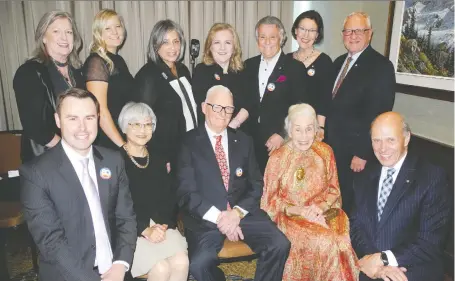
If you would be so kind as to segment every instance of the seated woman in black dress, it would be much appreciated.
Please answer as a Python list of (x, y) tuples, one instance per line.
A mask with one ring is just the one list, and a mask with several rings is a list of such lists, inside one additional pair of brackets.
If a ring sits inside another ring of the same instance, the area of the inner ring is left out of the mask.
[(61, 11), (52, 11), (44, 14), (38, 24), (35, 34), (35, 49), (32, 57), (19, 67), (14, 76), (13, 84), (20, 118), (23, 129), (21, 149), (22, 162), (25, 162), (41, 154), (46, 150), (54, 146), (60, 141), (59, 130), (56, 126), (54, 118), (56, 99), (63, 92), (72, 87), (84, 88), (82, 75), (79, 69), (81, 65), (77, 50), (80, 48), (82, 41), (73, 18), (69, 13)]
[(172, 168), (175, 163), (180, 140), (184, 133), (196, 127), (198, 123), (196, 110), (197, 106), (193, 94), (190, 82), (191, 78), (188, 68), (180, 61), (183, 57), (186, 45), (184, 35), (180, 26), (172, 20), (160, 20), (152, 29), (148, 45), (148, 61), (138, 72), (135, 77), (135, 101), (146, 103), (153, 109), (160, 123), (156, 131), (152, 140), (152, 145), (160, 148), (166, 155)]
[(216, 85), (222, 85), (228, 88), (232, 92), (234, 99), (235, 112), (229, 126), (236, 129), (247, 119), (249, 115), (244, 101), (243, 94), (242, 71), (244, 67), (242, 59), (242, 53), (239, 38), (236, 31), (230, 24), (224, 23), (215, 23), (209, 31), (204, 47), (203, 62), (197, 65), (193, 74), (193, 90), (198, 107), (198, 114), (199, 124), (203, 124), (204, 118), (200, 105), (204, 102), (208, 89)]
[(118, 48), (124, 43), (126, 33), (125, 26), (122, 17), (112, 10), (104, 9), (99, 12), (95, 17), (92, 25), (93, 41), (91, 45), (91, 54), (86, 60), (83, 68), (86, 81), (86, 88), (95, 95), (100, 104), (100, 128), (96, 144), (118, 150), (123, 145), (124, 141), (115, 123), (123, 106), (132, 99), (129, 95), (131, 92), (133, 84), (133, 79), (123, 58), (117, 54)]
[(292, 27), (292, 35), (297, 41), (299, 45), (299, 49), (293, 53), (287, 54), (304, 64), (306, 71), (303, 75), (307, 76), (307, 87), (310, 99), (307, 103), (314, 105), (316, 111), (319, 128), (317, 135), (317, 140), (324, 140), (324, 132), (325, 118), (331, 102), (332, 90), (334, 85), (334, 81), (336, 77), (335, 70), (331, 58), (326, 54), (314, 48), (314, 44), (318, 44), (322, 41), (324, 36), (323, 31), (323, 21), (319, 13), (313, 10), (302, 12), (296, 19)]
[(119, 125), (122, 131), (126, 136), (127, 141), (122, 152), (125, 159), (125, 167), (128, 178), (137, 221), (138, 240), (131, 269), (133, 277), (148, 274), (148, 280), (159, 281), (187, 281), (188, 267), (187, 244), (185, 239), (176, 228), (175, 205), (175, 194), (171, 186), (171, 179), (167, 171), (165, 159), (161, 153), (159, 148), (147, 146), (157, 125), (155, 115), (150, 107), (143, 103), (130, 102), (123, 107), (119, 117)]

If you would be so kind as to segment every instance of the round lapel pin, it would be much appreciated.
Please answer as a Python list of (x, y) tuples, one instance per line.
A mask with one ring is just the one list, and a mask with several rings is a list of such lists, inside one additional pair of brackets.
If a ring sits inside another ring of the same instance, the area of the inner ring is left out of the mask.
[(238, 167), (236, 170), (236, 175), (237, 177), (241, 177), (243, 175), (243, 171), (242, 168)]
[(315, 74), (315, 70), (312, 68), (310, 68), (307, 72), (308, 75), (310, 76), (314, 76)]
[(269, 83), (267, 86), (268, 91), (274, 91), (275, 89), (275, 84), (273, 83)]
[(100, 177), (103, 179), (110, 179), (111, 177), (111, 170), (108, 168), (102, 168), (100, 171)]
[(221, 79), (219, 75), (215, 73), (214, 75), (215, 79), (219, 81)]
[(167, 80), (168, 78), (168, 77), (163, 71), (162, 74), (163, 78)]

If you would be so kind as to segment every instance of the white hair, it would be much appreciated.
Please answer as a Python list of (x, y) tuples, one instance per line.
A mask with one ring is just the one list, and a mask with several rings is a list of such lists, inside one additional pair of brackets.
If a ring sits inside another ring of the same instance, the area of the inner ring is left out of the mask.
[(135, 122), (142, 120), (146, 118), (151, 118), (154, 125), (153, 128), (153, 133), (156, 128), (157, 120), (156, 116), (151, 108), (146, 104), (144, 103), (128, 102), (122, 109), (119, 115), (118, 122), (120, 128), (123, 133), (126, 133), (128, 127), (128, 123)]
[(344, 20), (343, 27), (344, 27), (347, 21), (350, 17), (357, 16), (361, 17), (365, 19), (367, 24), (367, 27), (371, 29), (372, 27), (370, 17), (367, 13), (358, 11), (357, 12), (353, 12), (347, 16)]
[(221, 85), (214, 85), (216, 86), (212, 86), (207, 92), (205, 101), (207, 101), (211, 95), (212, 96), (214, 93), (219, 92), (228, 93), (231, 97), (233, 96), (231, 91), (226, 87)]
[(258, 21), (255, 27), (255, 33), (256, 41), (258, 41), (259, 37), (258, 30), (261, 25), (274, 25), (279, 29), (280, 39), (280, 47), (284, 46), (287, 40), (287, 35), (283, 24), (279, 18), (272, 16), (266, 16)]
[(316, 113), (314, 109), (311, 105), (304, 103), (299, 103), (301, 104), (296, 104), (289, 107), (288, 114), (288, 115), (285, 119), (285, 123), (284, 127), (288, 137), (289, 138), (292, 125), (296, 118), (300, 116), (307, 116), (313, 119), (314, 127), (316, 131), (319, 127), (317, 120)]

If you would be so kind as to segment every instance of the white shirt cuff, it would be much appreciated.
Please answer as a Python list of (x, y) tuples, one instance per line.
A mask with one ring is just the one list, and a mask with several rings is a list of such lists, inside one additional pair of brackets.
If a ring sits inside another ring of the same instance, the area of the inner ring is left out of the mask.
[(203, 219), (211, 222), (215, 224), (217, 224), (217, 219), (221, 212), (221, 211), (214, 206), (213, 206), (204, 214)]
[(119, 261), (114, 261), (113, 264), (122, 264), (126, 267), (125, 272), (126, 272), (128, 271), (130, 266), (129, 265), (128, 263), (124, 261), (118, 260)]
[(389, 263), (390, 266), (398, 266), (398, 263), (395, 256), (394, 255), (390, 250), (385, 250), (387, 251), (383, 251), (386, 253)]
[(235, 206), (234, 207), (234, 208), (238, 208), (244, 215), (245, 217), (249, 212), (237, 205)]

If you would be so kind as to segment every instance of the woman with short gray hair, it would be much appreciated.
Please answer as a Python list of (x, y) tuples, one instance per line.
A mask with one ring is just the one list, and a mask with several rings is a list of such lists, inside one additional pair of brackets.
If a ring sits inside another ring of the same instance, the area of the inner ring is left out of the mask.
[(19, 114), (23, 128), (21, 152), (22, 161), (25, 162), (41, 154), (46, 150), (54, 146), (60, 141), (59, 130), (56, 126), (54, 118), (56, 99), (59, 95), (68, 89), (74, 87), (84, 88), (84, 83), (80, 69), (81, 64), (78, 55), (82, 42), (75, 21), (69, 13), (61, 11), (51, 11), (44, 14), (37, 26), (35, 33), (35, 49), (31, 58), (19, 67), (15, 74), (13, 83)]
[(148, 62), (140, 69), (135, 78), (135, 92), (136, 100), (147, 104), (154, 110), (157, 117), (160, 121), (160, 125), (155, 132), (155, 136), (152, 141), (154, 146), (160, 147), (166, 154), (172, 167), (174, 166), (177, 157), (176, 153), (181, 138), (185, 132), (197, 127), (198, 123), (197, 116), (197, 106), (192, 91), (191, 78), (189, 70), (181, 61), (183, 58), (186, 45), (182, 29), (179, 24), (171, 20), (167, 19), (156, 23), (152, 30), (149, 41), (148, 48)]
[(167, 167), (166, 158), (161, 152), (160, 148), (148, 144), (157, 127), (157, 119), (152, 109), (145, 103), (128, 102), (122, 109), (119, 115), (118, 124), (121, 130), (125, 134), (127, 142), (123, 147), (122, 154), (125, 160), (125, 168), (129, 181), (129, 185), (136, 215), (137, 225), (137, 244), (131, 269), (132, 277), (147, 275), (149, 280), (158, 281), (187, 281), (188, 267), (187, 244), (185, 239), (178, 231), (175, 213), (176, 199), (171, 184), (171, 179)]

